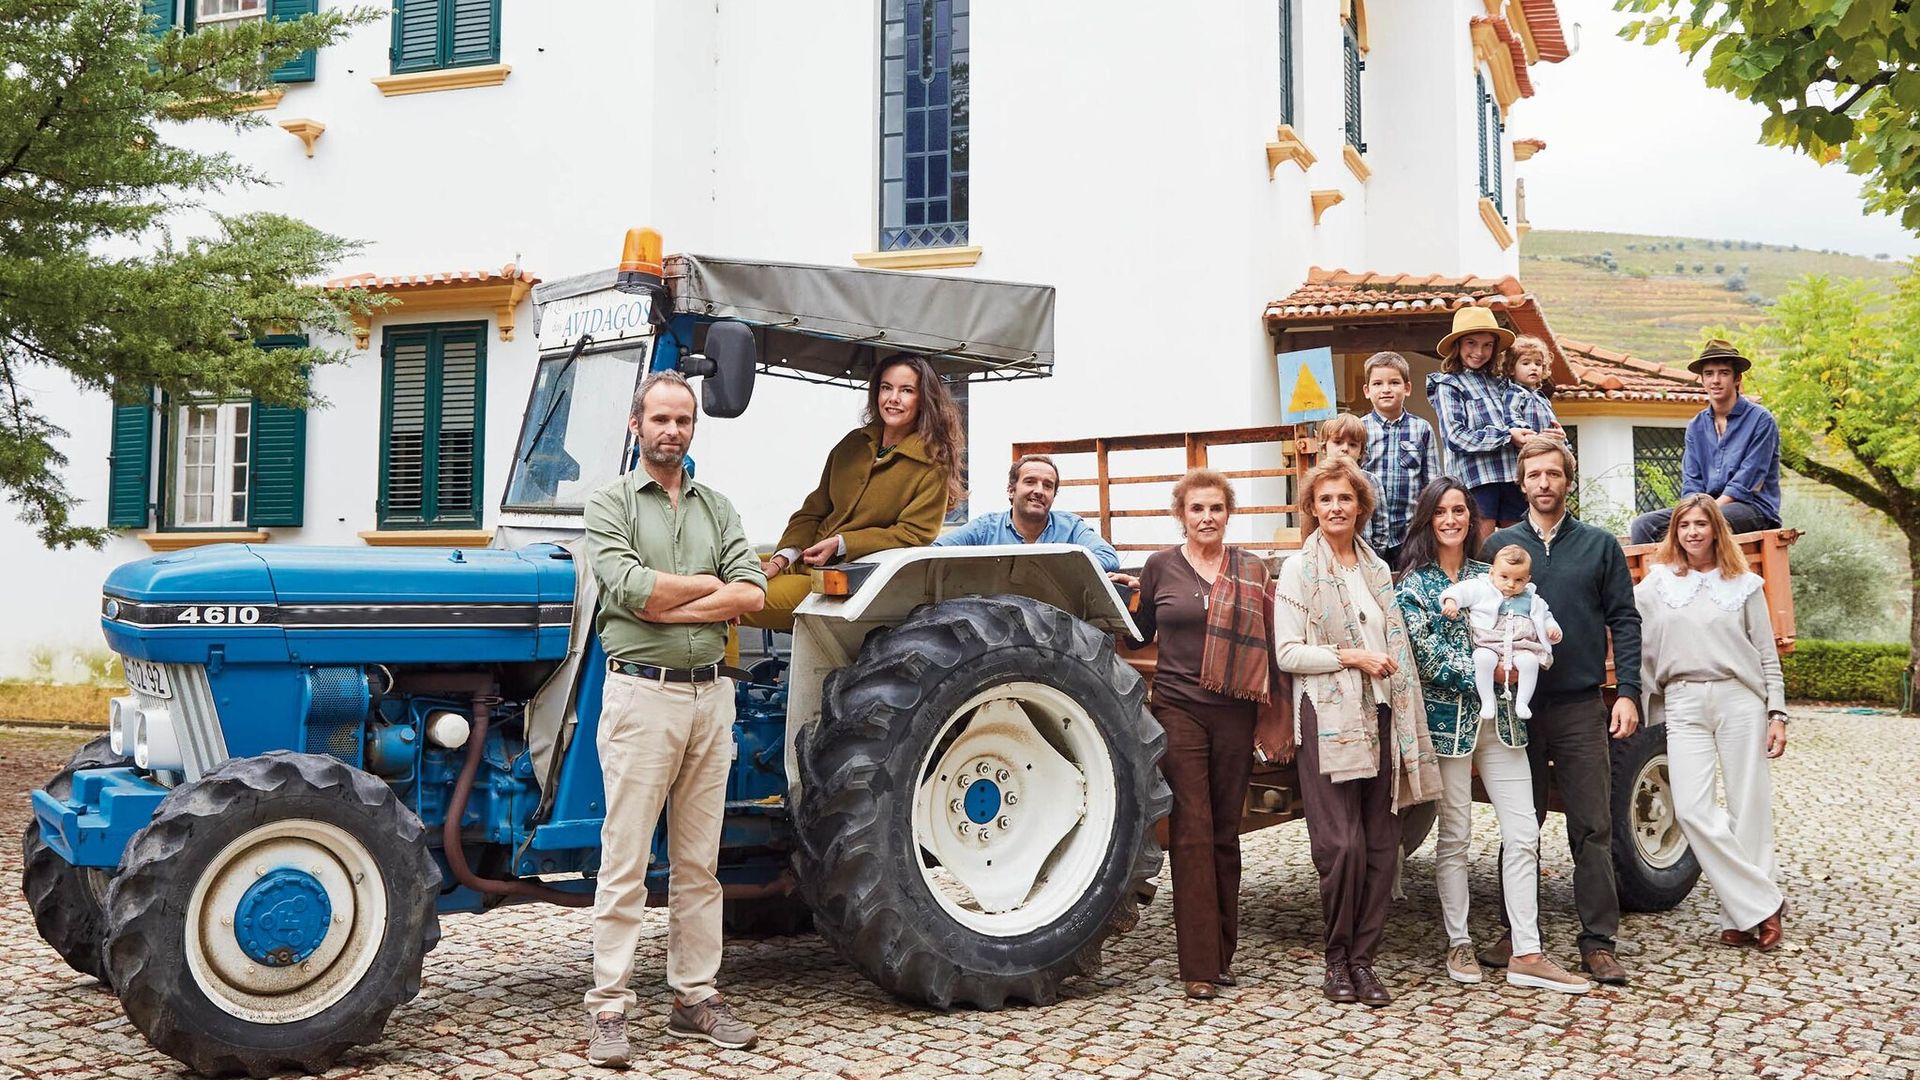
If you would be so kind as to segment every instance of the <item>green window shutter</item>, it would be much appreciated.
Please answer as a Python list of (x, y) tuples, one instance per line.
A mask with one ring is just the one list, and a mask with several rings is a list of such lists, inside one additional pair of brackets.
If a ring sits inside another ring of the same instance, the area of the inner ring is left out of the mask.
[(1490, 96), (1487, 92), (1484, 75), (1476, 70), (1475, 77), (1475, 107), (1478, 121), (1479, 187), (1483, 196), (1488, 194), (1489, 186), (1489, 168), (1487, 106)]
[(392, 21), (391, 70), (394, 74), (433, 69), (443, 66), (441, 43), (442, 25), (440, 0), (394, 0)]
[(1278, 0), (1279, 40), (1279, 52), (1280, 124), (1292, 125), (1295, 121), (1293, 37), (1294, 33), (1293, 0)]
[(1362, 75), (1366, 65), (1362, 58), (1355, 26), (1349, 21), (1343, 21), (1342, 26), (1345, 88), (1344, 101), (1346, 142), (1363, 155), (1368, 149), (1364, 140), (1362, 118)]
[[(249, 527), (298, 527), (303, 525), (306, 417), (305, 409), (268, 405), (255, 400), (251, 409), (250, 462), (247, 506)], [(306, 336), (287, 335), (260, 339), (257, 343), (263, 349), (307, 346)]]
[(449, 27), (445, 66), (464, 66), (498, 63), (500, 53), (499, 0), (446, 0), (449, 9), (445, 20)]
[(150, 400), (142, 403), (114, 405), (111, 433), (109, 464), (108, 525), (112, 528), (145, 528), (149, 523), (149, 505), (152, 486), (152, 447), (154, 410)]
[[(284, 64), (272, 73), (271, 78), (277, 82), (304, 82), (315, 81), (317, 64), (316, 50), (306, 50), (295, 59)], [(317, 12), (318, 0), (269, 0), (269, 19), (291, 21)]]
[(143, 0), (142, 5), (143, 13), (154, 20), (150, 28), (152, 33), (163, 36), (175, 26), (175, 0)]
[(477, 525), (481, 519), (480, 486), (483, 475), (485, 322), (396, 328), (385, 331), (379, 524), (384, 527)]

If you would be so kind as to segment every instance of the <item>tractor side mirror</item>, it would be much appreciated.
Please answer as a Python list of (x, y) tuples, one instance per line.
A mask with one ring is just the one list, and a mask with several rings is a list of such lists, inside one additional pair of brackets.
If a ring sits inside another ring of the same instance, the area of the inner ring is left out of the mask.
[(686, 357), (679, 366), (683, 375), (704, 377), (701, 388), (703, 411), (708, 415), (721, 418), (737, 418), (745, 412), (750, 402), (756, 371), (758, 351), (751, 329), (741, 322), (721, 322), (708, 327), (704, 354)]

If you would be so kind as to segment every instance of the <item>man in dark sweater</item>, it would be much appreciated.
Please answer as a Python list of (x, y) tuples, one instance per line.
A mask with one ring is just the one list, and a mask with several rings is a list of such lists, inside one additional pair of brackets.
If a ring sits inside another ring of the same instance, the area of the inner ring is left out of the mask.
[[(1575, 864), (1574, 893), (1582, 928), (1579, 940), (1583, 968), (1599, 982), (1624, 985), (1628, 976), (1614, 955), (1619, 909), (1611, 848), (1611, 758), (1607, 737), (1627, 739), (1639, 725), (1640, 623), (1627, 562), (1618, 540), (1605, 530), (1578, 521), (1566, 512), (1566, 496), (1576, 473), (1574, 457), (1563, 441), (1541, 437), (1526, 442), (1519, 454), (1520, 483), (1529, 508), (1526, 520), (1490, 535), (1480, 557), (1489, 561), (1500, 548), (1517, 543), (1532, 557), (1532, 582), (1564, 631), (1551, 667), (1540, 674), (1528, 731), (1536, 814), (1544, 823), (1550, 758), (1553, 782), (1562, 795), (1570, 850)], [(1602, 696), (1610, 635), (1618, 693), (1610, 714)], [(1511, 952), (1511, 938), (1479, 956), (1483, 964), (1503, 967)]]

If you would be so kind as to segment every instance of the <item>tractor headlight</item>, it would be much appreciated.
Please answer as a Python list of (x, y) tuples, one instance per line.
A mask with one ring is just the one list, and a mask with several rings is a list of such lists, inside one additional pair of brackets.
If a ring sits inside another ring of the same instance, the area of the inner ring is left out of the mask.
[(185, 768), (172, 718), (166, 708), (143, 708), (134, 711), (133, 748), (135, 762), (139, 767), (156, 771), (178, 771)]
[(132, 730), (139, 699), (131, 695), (125, 695), (109, 700), (109, 733), (110, 749), (114, 754), (124, 756), (132, 753)]

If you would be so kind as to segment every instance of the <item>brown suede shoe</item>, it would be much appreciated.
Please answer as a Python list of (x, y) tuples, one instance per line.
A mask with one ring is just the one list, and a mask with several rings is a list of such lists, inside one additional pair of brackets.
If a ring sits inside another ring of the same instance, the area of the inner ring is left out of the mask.
[(1217, 991), (1214, 983), (1209, 981), (1189, 981), (1184, 983), (1184, 991), (1187, 997), (1198, 1000), (1211, 1000), (1217, 996)]
[(1755, 945), (1754, 935), (1747, 930), (1727, 929), (1721, 932), (1720, 941), (1723, 945), (1731, 947), (1745, 947)]
[(1379, 980), (1370, 965), (1349, 965), (1349, 971), (1359, 1002), (1370, 1008), (1379, 1008), (1391, 1003), (1393, 997)]
[(1594, 949), (1582, 953), (1581, 968), (1591, 974), (1596, 982), (1604, 984), (1625, 986), (1629, 983), (1628, 974), (1611, 950), (1603, 949)]
[(1761, 951), (1772, 951), (1780, 946), (1784, 938), (1783, 922), (1785, 907), (1784, 902), (1781, 908), (1761, 922), (1753, 933), (1755, 947)]
[(1354, 981), (1346, 964), (1329, 962), (1326, 967), (1326, 972), (1323, 984), (1323, 993), (1328, 1000), (1337, 1003), (1353, 1003), (1359, 1000)]
[(1514, 951), (1511, 933), (1505, 935), (1486, 948), (1477, 951), (1476, 957), (1481, 967), (1494, 968), (1506, 968), (1509, 964)]

